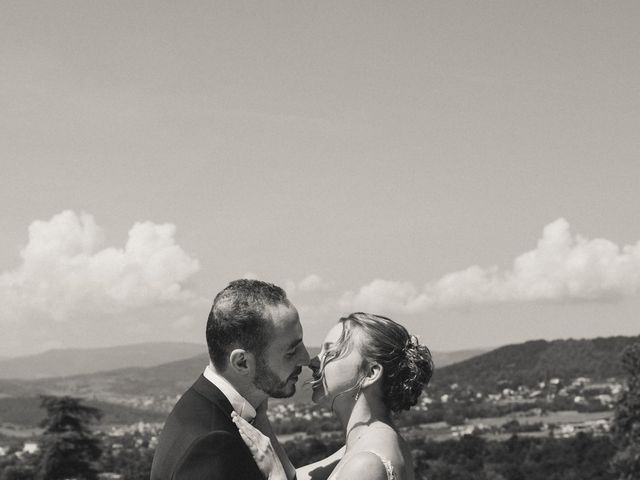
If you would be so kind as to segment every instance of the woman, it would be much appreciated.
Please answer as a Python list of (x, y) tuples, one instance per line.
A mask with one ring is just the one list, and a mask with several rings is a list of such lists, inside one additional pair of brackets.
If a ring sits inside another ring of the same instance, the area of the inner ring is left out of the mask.
[[(312, 385), (314, 402), (328, 406), (338, 418), (344, 431), (346, 440), (345, 448), (324, 461), (297, 469), (296, 474), (298, 480), (319, 478), (320, 469), (339, 457), (338, 462), (328, 478), (332, 480), (362, 479), (381, 480), (414, 480), (410, 450), (393, 424), (391, 414), (414, 406), (421, 392), (430, 379), (433, 371), (431, 355), (427, 347), (419, 344), (415, 336), (411, 336), (403, 326), (386, 317), (363, 313), (353, 313), (339, 321), (328, 333), (319, 355), (310, 365), (314, 372)], [(286, 480), (286, 474), (268, 438), (239, 417), (234, 415), (234, 420), (265, 477), (271, 480)]]

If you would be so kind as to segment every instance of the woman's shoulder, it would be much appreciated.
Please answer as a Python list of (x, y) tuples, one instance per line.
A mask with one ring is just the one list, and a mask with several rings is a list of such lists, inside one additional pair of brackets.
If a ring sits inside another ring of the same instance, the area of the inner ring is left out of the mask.
[(377, 454), (371, 451), (359, 451), (344, 459), (344, 464), (340, 469), (340, 473), (339, 478), (349, 479), (361, 477), (364, 471), (367, 473), (367, 479), (376, 480), (388, 480), (388, 468), (383, 459)]
[(403, 440), (398, 432), (390, 428), (372, 430), (362, 438), (358, 445), (358, 450), (373, 452), (382, 458), (392, 462), (395, 466), (404, 464)]
[[(351, 468), (351, 472), (356, 473), (368, 472), (375, 467), (376, 476), (371, 478), (388, 480), (397, 478), (397, 472), (404, 471), (406, 463), (402, 437), (394, 430), (390, 428), (384, 428), (382, 429), (373, 429), (361, 438), (357, 445), (357, 450), (350, 456), (349, 461), (353, 461)], [(352, 478), (348, 474), (340, 478)]]

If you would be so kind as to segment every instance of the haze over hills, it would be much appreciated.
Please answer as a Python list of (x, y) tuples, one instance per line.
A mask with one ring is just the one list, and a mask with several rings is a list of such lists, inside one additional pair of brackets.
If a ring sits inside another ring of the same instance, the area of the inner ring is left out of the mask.
[(491, 349), (486, 348), (482, 349), (478, 348), (479, 349), (471, 349), (446, 352), (432, 352), (432, 355), (436, 370), (437, 369), (469, 359), (485, 353)]
[[(52, 378), (41, 378), (36, 381), (32, 380), (5, 379), (0, 381), (0, 391), (3, 396), (25, 396), (41, 394), (70, 395), (103, 399), (115, 396), (160, 396), (169, 397), (181, 394), (192, 384), (208, 363), (208, 357), (205, 352), (192, 357), (149, 367), (132, 367), (86, 374)], [(305, 367), (301, 374), (296, 395), (290, 399), (274, 400), (273, 403), (306, 402), (310, 401), (311, 389), (307, 383), (311, 378), (311, 371)], [(479, 350), (466, 350), (458, 352), (432, 353), (437, 366), (458, 358), (468, 358)], [(309, 347), (310, 356), (319, 354), (319, 348)]]
[[(442, 363), (461, 354), (453, 351), (442, 357), (436, 352), (434, 356), (437, 367), (431, 385), (426, 389), (436, 392), (441, 387), (456, 383), (462, 388), (469, 387), (486, 391), (500, 389), (506, 386), (529, 385), (550, 378), (573, 379), (580, 376), (589, 377), (595, 380), (623, 376), (619, 360), (620, 354), (626, 346), (640, 341), (640, 336), (630, 337), (619, 336), (583, 340), (538, 340), (501, 347), (447, 366)], [(132, 367), (97, 373), (35, 380), (0, 380), (0, 423), (14, 418), (29, 418), (37, 413), (37, 402), (27, 400), (41, 394), (81, 396), (89, 401), (114, 404), (114, 408), (109, 411), (113, 418), (133, 418), (137, 407), (165, 415), (177, 398), (201, 373), (208, 362), (206, 352), (192, 357), (149, 367)], [(274, 399), (269, 403), (309, 403), (311, 398), (310, 369), (303, 368), (296, 393), (291, 399)], [(310, 355), (316, 355), (319, 349), (309, 348)]]
[[(45, 417), (45, 410), (41, 408), (41, 399), (33, 396), (23, 397), (0, 398), (0, 424), (10, 424), (33, 428), (38, 426)], [(140, 421), (147, 422), (164, 422), (167, 413), (115, 404), (110, 402), (89, 399), (83, 402), (90, 406), (100, 409), (103, 414), (101, 425), (126, 424), (132, 424)]]
[[(194, 357), (146, 368), (134, 367), (82, 375), (34, 380), (0, 380), (0, 397), (33, 396), (42, 394), (57, 395), (68, 395), (100, 399), (133, 397), (135, 396), (174, 397), (184, 392), (203, 371), (209, 360), (207, 354), (201, 354)], [(300, 377), (296, 394), (293, 398), (282, 400), (286, 402), (296, 401), (307, 402), (310, 398), (310, 388), (302, 385), (312, 377), (309, 369), (304, 368)], [(317, 355), (319, 348), (309, 348), (310, 355)]]
[[(170, 342), (162, 342), (89, 349), (60, 349), (50, 350), (39, 354), (0, 360), (0, 379), (40, 379), (72, 376), (130, 368), (155, 366), (192, 358), (198, 356), (204, 358), (199, 364), (206, 364), (206, 348), (205, 344)], [(476, 349), (447, 352), (433, 352), (434, 360), (437, 366), (445, 366), (485, 352), (487, 350)], [(314, 351), (313, 356), (317, 354), (318, 348), (309, 348)]]
[(0, 379), (37, 379), (85, 374), (131, 367), (149, 367), (169, 362), (185, 359), (206, 352), (206, 346), (194, 343), (168, 342), (158, 342), (99, 348), (54, 349), (38, 354), (20, 357), (0, 359)]
[(531, 385), (556, 377), (562, 380), (568, 380), (580, 377), (589, 377), (595, 380), (624, 376), (619, 356), (627, 345), (640, 342), (640, 336), (617, 336), (589, 339), (574, 339), (547, 341), (536, 340), (518, 344), (504, 346), (480, 355), (437, 370), (432, 383), (439, 385), (457, 383), (461, 386), (484, 390), (498, 390), (504, 386)]
[[(604, 338), (554, 341), (537, 340), (505, 346), (486, 352), (476, 350), (460, 352), (433, 353), (436, 369), (431, 383), (435, 388), (453, 383), (484, 390), (495, 390), (507, 385), (532, 385), (540, 381), (554, 377), (569, 379), (583, 376), (595, 379), (623, 376), (618, 356), (627, 345), (640, 341), (640, 336), (630, 337), (617, 336)], [(72, 395), (102, 400), (140, 397), (171, 398), (181, 394), (200, 374), (208, 362), (208, 355), (204, 352), (194, 356), (147, 367), (131, 367), (78, 375), (34, 380), (0, 379), (0, 392), (2, 397), (30, 396), (39, 394)], [(290, 399), (279, 400), (273, 402), (309, 402), (311, 390), (308, 384), (311, 374), (309, 369), (303, 368), (296, 395)], [(318, 354), (319, 348), (308, 348), (311, 356)], [(184, 354), (188, 353), (189, 348), (201, 346), (186, 344)], [(159, 343), (149, 350), (157, 354)], [(462, 359), (457, 363), (446, 365), (455, 359)], [(160, 355), (145, 361), (160, 360)]]

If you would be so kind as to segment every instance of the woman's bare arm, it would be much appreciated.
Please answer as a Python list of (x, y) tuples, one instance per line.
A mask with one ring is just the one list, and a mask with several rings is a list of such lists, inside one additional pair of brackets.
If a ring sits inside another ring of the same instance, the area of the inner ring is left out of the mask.
[(308, 465), (296, 469), (297, 480), (326, 480), (332, 472), (335, 467), (345, 454), (345, 447), (343, 447), (330, 456)]

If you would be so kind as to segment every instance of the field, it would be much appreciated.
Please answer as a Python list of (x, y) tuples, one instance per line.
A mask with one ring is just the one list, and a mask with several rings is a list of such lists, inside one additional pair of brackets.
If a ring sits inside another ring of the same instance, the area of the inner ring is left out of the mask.
[[(565, 425), (575, 425), (598, 420), (610, 420), (613, 415), (613, 411), (593, 412), (586, 413), (574, 411), (560, 411), (541, 414), (533, 414), (526, 412), (498, 417), (471, 419), (466, 421), (462, 427), (473, 426), (479, 429), (495, 427), (499, 427), (512, 420), (516, 420), (522, 425), (527, 425), (539, 423), (558, 426)], [(449, 425), (444, 422), (431, 423), (404, 427), (399, 429), (405, 439), (425, 439), (439, 441), (448, 440), (456, 437)], [(300, 437), (308, 437), (304, 431), (277, 436), (282, 443)], [(488, 439), (501, 440), (512, 435), (507, 433), (483, 433), (482, 436)], [(520, 432), (520, 436), (549, 436), (548, 430), (541, 432)], [(319, 436), (331, 436), (340, 432), (325, 432)]]

